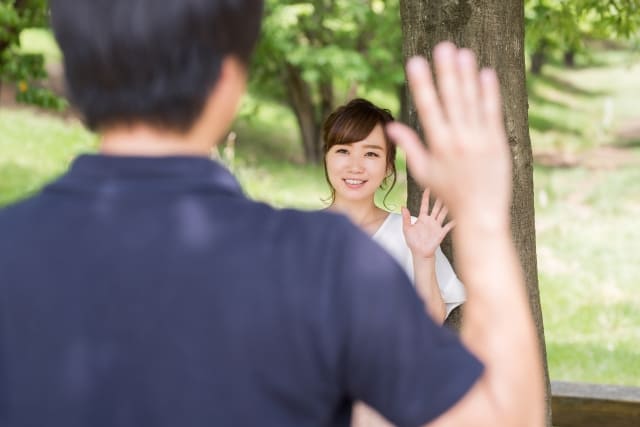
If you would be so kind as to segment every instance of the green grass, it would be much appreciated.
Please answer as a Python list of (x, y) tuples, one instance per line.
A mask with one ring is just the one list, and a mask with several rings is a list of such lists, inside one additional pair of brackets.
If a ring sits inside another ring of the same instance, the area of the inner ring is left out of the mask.
[(67, 122), (41, 114), (36, 114), (31, 110), (23, 110), (17, 111), (2, 109), (0, 113), (0, 206), (34, 193), (45, 183), (63, 172), (74, 157), (79, 153), (95, 150), (96, 145), (95, 138), (83, 129), (80, 124)]
[[(537, 244), (540, 292), (543, 310), (550, 374), (552, 379), (622, 384), (640, 386), (640, 300), (640, 294), (636, 291), (640, 273), (640, 228), (636, 219), (640, 213), (640, 171), (638, 167), (622, 167), (612, 170), (594, 170), (583, 167), (569, 168), (553, 168), (537, 166), (534, 173), (536, 205)], [(542, 77), (529, 77), (531, 138), (534, 151), (579, 155), (588, 150), (608, 145), (628, 148), (625, 157), (640, 156), (640, 144), (619, 138), (615, 130), (632, 120), (640, 123), (637, 95), (640, 91), (640, 62), (636, 55), (618, 51), (594, 52), (595, 66), (585, 65), (571, 70), (552, 65), (546, 67)]]
[[(640, 169), (627, 167), (610, 170), (593, 170), (582, 167), (558, 168), (537, 165), (534, 172), (540, 292), (544, 318), (551, 379), (621, 384), (640, 386), (640, 293), (636, 290), (640, 275)], [(640, 119), (640, 67), (635, 58), (620, 52), (595, 53), (596, 65), (567, 70), (554, 65), (547, 66), (542, 77), (529, 79), (531, 136), (534, 150), (558, 153), (579, 153), (607, 144), (627, 146), (629, 155), (640, 155), (640, 137), (634, 141), (623, 141), (616, 138), (615, 128), (631, 119)], [(329, 194), (321, 166), (304, 166), (294, 118), (284, 107), (248, 97), (233, 128), (238, 137), (233, 160), (220, 151), (238, 177), (249, 196), (283, 207), (293, 206), (303, 209), (322, 209)], [(32, 194), (46, 182), (64, 171), (71, 160), (77, 153), (96, 150), (96, 139), (78, 124), (35, 113), (31, 110), (7, 111), (3, 109), (0, 113), (0, 206)], [(399, 181), (387, 204), (397, 210), (404, 202), (406, 185), (404, 160), (398, 159)], [(56, 50), (46, 46), (46, 36), (34, 32), (33, 45), (46, 50), (55, 58)], [(385, 94), (376, 94), (379, 101)]]
[(640, 230), (637, 220), (640, 209), (640, 170), (629, 168), (597, 173), (580, 168), (565, 170), (537, 168), (535, 172), (536, 190), (537, 244), (541, 301), (543, 308), (550, 372), (552, 379), (622, 384), (640, 386), (640, 297), (637, 285), (640, 272)]

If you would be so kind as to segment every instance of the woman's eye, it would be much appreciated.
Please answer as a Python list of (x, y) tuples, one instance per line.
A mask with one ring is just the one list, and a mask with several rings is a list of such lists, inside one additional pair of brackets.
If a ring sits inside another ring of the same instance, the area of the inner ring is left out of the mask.
[(335, 152), (339, 154), (348, 154), (348, 151), (346, 149), (342, 148), (341, 149), (337, 149)]
[(378, 153), (374, 152), (367, 152), (365, 155), (368, 157), (380, 157)]

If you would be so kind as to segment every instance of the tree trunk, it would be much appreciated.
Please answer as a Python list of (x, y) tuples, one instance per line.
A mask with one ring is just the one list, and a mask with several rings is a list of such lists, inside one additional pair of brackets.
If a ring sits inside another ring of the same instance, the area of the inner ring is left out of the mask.
[[(490, 66), (496, 69), (500, 80), (504, 103), (506, 128), (513, 159), (513, 199), (511, 208), (513, 237), (524, 271), (530, 304), (539, 336), (544, 363), (547, 409), (547, 425), (551, 426), (549, 382), (546, 364), (546, 353), (537, 277), (533, 187), (533, 161), (528, 126), (528, 104), (525, 80), (524, 41), (524, 6), (521, 0), (402, 0), (400, 4), (403, 33), (403, 52), (405, 58), (418, 54), (431, 58), (432, 49), (439, 41), (449, 40), (473, 50), (478, 57), (481, 66)], [(421, 190), (410, 178), (409, 183), (408, 206), (415, 215), (421, 198)], [(408, 104), (409, 124), (420, 131), (414, 105)]]
[(320, 106), (316, 124), (318, 130), (317, 134), (316, 149), (316, 155), (319, 163), (322, 159), (322, 147), (323, 143), (322, 136), (322, 125), (327, 117), (333, 112), (335, 105), (335, 101), (333, 83), (331, 77), (319, 82)]
[(545, 62), (546, 57), (545, 56), (544, 50), (541, 48), (532, 53), (531, 57), (530, 66), (530, 72), (534, 75), (538, 76), (541, 75), (542, 68)]
[(400, 104), (398, 114), (396, 120), (406, 123), (409, 121), (409, 115), (408, 108), (410, 100), (408, 98), (408, 92), (405, 83), (396, 85), (395, 90)]
[(302, 142), (305, 161), (308, 163), (318, 164), (320, 160), (320, 150), (319, 145), (320, 137), (320, 129), (312, 97), (311, 89), (307, 82), (302, 78), (302, 74), (300, 69), (290, 64), (286, 64), (285, 85), (287, 91), (288, 101), (295, 114), (299, 129)]
[(564, 59), (564, 65), (569, 68), (574, 68), (575, 66), (575, 51), (570, 49), (564, 52), (563, 61)]
[(531, 55), (530, 60), (530, 71), (532, 74), (537, 76), (541, 75), (543, 65), (546, 63), (547, 47), (547, 42), (543, 39), (536, 48)]

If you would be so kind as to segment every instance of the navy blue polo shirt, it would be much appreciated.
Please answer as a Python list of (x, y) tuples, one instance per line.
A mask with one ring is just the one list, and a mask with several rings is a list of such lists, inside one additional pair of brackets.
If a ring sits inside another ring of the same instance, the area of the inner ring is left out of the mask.
[(353, 401), (362, 400), (399, 425), (418, 425), (430, 421), (457, 402), (481, 374), (482, 366), (452, 334), (432, 323), (403, 271), (383, 250), (341, 216), (324, 212), (306, 213), (293, 210), (278, 210), (246, 198), (232, 175), (220, 165), (202, 157), (145, 158), (87, 155), (77, 158), (66, 175), (45, 188), (39, 195), (0, 211), (0, 425), (9, 427), (44, 426), (84, 427), (119, 426), (348, 426)]

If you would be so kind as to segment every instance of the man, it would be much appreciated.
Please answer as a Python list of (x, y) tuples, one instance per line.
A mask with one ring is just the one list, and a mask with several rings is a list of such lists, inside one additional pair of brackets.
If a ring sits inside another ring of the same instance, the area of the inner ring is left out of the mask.
[(308, 426), (348, 425), (352, 403), (361, 399), (397, 425), (540, 425), (542, 421), (541, 376), (534, 331), (525, 300), (522, 278), (508, 230), (509, 162), (495, 76), (486, 70), (479, 79), (472, 54), (444, 44), (435, 53), (442, 105), (432, 85), (425, 63), (417, 59), (409, 64), (408, 77), (432, 151), (426, 152), (413, 132), (397, 123), (388, 129), (406, 151), (417, 179), (443, 196), (457, 220), (460, 273), (468, 287), (467, 320), (461, 336), (467, 347), (431, 321), (400, 267), (344, 219), (331, 214), (278, 211), (245, 198), (228, 170), (206, 159), (212, 145), (226, 133), (245, 87), (247, 61), (258, 34), (261, 4), (251, 0), (51, 0), (52, 25), (63, 53), (70, 94), (89, 126), (100, 134), (100, 155), (78, 157), (67, 173), (36, 196), (0, 212), (0, 426), (188, 426), (235, 425)]

